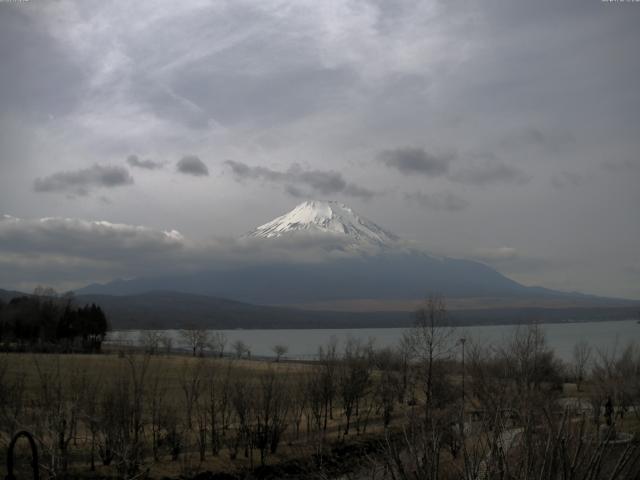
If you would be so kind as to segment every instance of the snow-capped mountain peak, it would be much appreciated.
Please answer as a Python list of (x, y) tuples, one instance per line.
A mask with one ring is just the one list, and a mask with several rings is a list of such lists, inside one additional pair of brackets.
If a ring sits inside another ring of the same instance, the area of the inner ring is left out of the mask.
[(258, 227), (253, 231), (247, 234), (247, 237), (274, 238), (292, 235), (298, 233), (334, 235), (345, 240), (349, 243), (366, 245), (389, 246), (399, 240), (396, 236), (386, 231), (371, 221), (358, 215), (349, 207), (345, 204), (333, 201), (314, 201), (302, 202), (289, 212), (265, 224)]

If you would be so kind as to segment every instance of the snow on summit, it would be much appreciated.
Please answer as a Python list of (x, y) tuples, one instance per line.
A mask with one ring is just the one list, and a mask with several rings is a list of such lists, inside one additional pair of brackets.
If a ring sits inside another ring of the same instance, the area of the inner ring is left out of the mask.
[(366, 245), (389, 246), (399, 240), (396, 236), (386, 231), (373, 222), (358, 215), (349, 207), (342, 203), (334, 201), (305, 201), (289, 212), (265, 224), (258, 227), (247, 235), (248, 237), (269, 238), (275, 238), (302, 232), (324, 234), (332, 234), (340, 237), (344, 237), (351, 243)]

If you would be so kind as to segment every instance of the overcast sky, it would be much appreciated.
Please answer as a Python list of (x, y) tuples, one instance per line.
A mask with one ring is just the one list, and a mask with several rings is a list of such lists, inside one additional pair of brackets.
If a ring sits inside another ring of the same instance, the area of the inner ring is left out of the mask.
[(640, 299), (640, 3), (592, 0), (444, 2), (402, 0), (338, 1), (174, 1), (32, 1), (0, 4), (0, 288), (28, 288), (43, 282), (65, 290), (98, 280), (148, 273), (177, 251), (183, 256), (216, 238), (219, 245), (287, 211), (307, 198), (340, 200), (387, 229), (436, 253), (482, 260), (524, 284)]

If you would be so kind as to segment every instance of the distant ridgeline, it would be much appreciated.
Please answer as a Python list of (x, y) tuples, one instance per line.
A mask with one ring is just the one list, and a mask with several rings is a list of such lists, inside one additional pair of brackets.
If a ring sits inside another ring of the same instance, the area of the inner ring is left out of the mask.
[(6, 303), (0, 299), (0, 347), (4, 350), (19, 351), (99, 352), (109, 326), (107, 319), (101, 307), (93, 303), (80, 307), (74, 305), (74, 297), (70, 295), (59, 295), (49, 289), (36, 289), (33, 295), (24, 295), (13, 298)]

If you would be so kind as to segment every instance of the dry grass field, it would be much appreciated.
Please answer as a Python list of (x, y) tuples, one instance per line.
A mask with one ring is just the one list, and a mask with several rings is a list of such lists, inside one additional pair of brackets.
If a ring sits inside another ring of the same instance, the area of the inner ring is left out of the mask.
[[(640, 468), (640, 445), (636, 439), (640, 429), (640, 355), (633, 344), (616, 356), (597, 358), (588, 368), (559, 363), (536, 328), (517, 334), (508, 348), (500, 352), (469, 346), (465, 366), (450, 356), (440, 354), (435, 342), (441, 333), (427, 327), (416, 333), (413, 347), (377, 351), (354, 340), (339, 352), (328, 345), (317, 361), (311, 363), (142, 353), (135, 350), (88, 354), (0, 353), (0, 455), (5, 456), (10, 439), (18, 431), (27, 430), (35, 436), (39, 450), (40, 473), (43, 478), (85, 477), (124, 478), (193, 478), (205, 471), (233, 478), (339, 478), (356, 469), (360, 478), (374, 478), (370, 467), (383, 465), (382, 472), (418, 472), (393, 478), (476, 478), (480, 471), (498, 474), (501, 468), (511, 468), (514, 480), (557, 470), (564, 462), (581, 461), (575, 468), (586, 476), (601, 469), (609, 479), (621, 479)], [(20, 471), (29, 470), (24, 441), (18, 450)]]
[[(350, 434), (345, 436), (345, 422), (337, 391), (326, 412), (320, 396), (312, 400), (309, 386), (321, 380), (321, 365), (290, 362), (260, 361), (180, 355), (108, 354), (103, 355), (11, 353), (0, 355), (0, 370), (3, 399), (0, 455), (5, 456), (11, 432), (25, 429), (35, 434), (40, 448), (40, 462), (46, 475), (62, 471), (75, 475), (118, 477), (136, 476), (126, 471), (127, 453), (116, 450), (133, 448), (129, 445), (114, 445), (110, 465), (107, 447), (109, 442), (136, 445), (136, 470), (152, 478), (191, 476), (203, 471), (241, 473), (261, 465), (278, 464), (296, 459), (306, 462), (331, 444), (351, 439), (358, 443), (382, 431), (381, 413), (375, 402), (374, 385), (380, 381), (379, 372), (370, 371), (367, 390), (359, 401), (360, 411), (354, 412)], [(268, 437), (275, 431), (280, 438), (273, 449), (269, 437), (260, 454), (260, 439), (250, 438), (260, 434), (261, 428)], [(264, 417), (283, 415), (274, 422)], [(17, 452), (26, 453), (23, 445)], [(310, 401), (316, 401), (315, 411)]]

